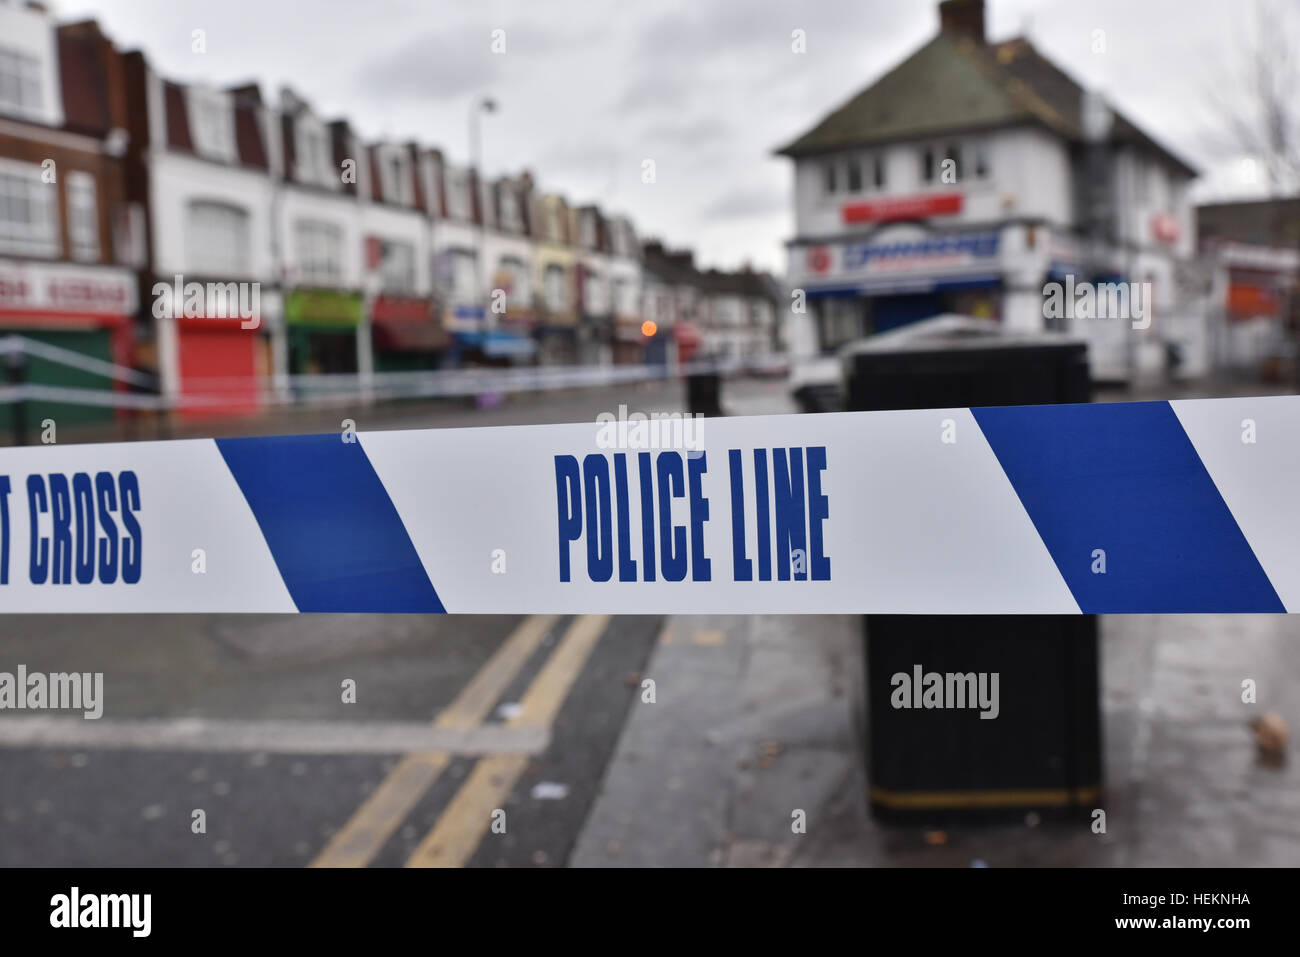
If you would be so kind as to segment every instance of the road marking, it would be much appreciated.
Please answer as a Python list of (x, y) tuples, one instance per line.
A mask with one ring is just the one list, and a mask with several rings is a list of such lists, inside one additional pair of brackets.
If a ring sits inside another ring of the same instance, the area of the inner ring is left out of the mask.
[[(370, 862), (450, 762), (452, 754), (444, 749), (406, 755), (369, 796), (309, 866), (316, 867), (364, 867)], [(533, 616), (523, 621), (489, 660), (434, 721), (434, 729), (463, 730), (480, 724), (500, 696), (536, 650), (558, 619), (555, 615)]]
[[(528, 763), (528, 754), (499, 754), (480, 759), (473, 771), (407, 862), (407, 867), (461, 867), (471, 858), (492, 822), (492, 815), (505, 801)], [(574, 621), (544, 667), (538, 674), (521, 700), (519, 713), (507, 723), (508, 727), (518, 729), (549, 729), (577, 677), (609, 623), (610, 615), (581, 616)]]
[(545, 751), (550, 739), (544, 729), (511, 729), (503, 726), (449, 727), (412, 722), (266, 721), (199, 719), (93, 720), (48, 716), (0, 721), (0, 747), (39, 747), (158, 751), (193, 751), (227, 753), (256, 752), (276, 754), (403, 754), (411, 752), (445, 751), (456, 756)]

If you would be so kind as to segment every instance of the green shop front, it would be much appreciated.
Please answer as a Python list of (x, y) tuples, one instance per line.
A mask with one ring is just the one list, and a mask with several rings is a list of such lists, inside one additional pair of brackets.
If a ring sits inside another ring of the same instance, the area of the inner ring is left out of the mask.
[(360, 293), (333, 290), (297, 289), (287, 294), (284, 310), (288, 344), (290, 374), (354, 374), (358, 371), (357, 330), (362, 318), (363, 298)]

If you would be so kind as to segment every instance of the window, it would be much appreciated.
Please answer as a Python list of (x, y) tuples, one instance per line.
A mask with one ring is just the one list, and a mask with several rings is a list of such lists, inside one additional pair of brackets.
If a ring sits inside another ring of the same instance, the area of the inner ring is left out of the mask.
[(303, 117), (295, 123), (297, 162), (296, 178), (301, 182), (332, 185), (333, 180), (332, 160), (330, 154), (329, 140), (325, 130), (313, 120)]
[(1132, 162), (1133, 175), (1135, 183), (1135, 199), (1138, 204), (1146, 204), (1149, 198), (1149, 175), (1147, 166), (1143, 159), (1135, 155)]
[[(613, 280), (612, 300), (613, 311), (618, 315), (635, 315), (636, 311), (634, 299), (635, 295), (635, 290), (632, 284), (627, 280), (622, 278)], [(661, 307), (657, 312), (662, 315), (667, 311)]]
[(392, 240), (380, 240), (380, 261), (378, 269), (381, 292), (400, 294), (413, 294), (415, 290), (415, 248), (412, 243)]
[(585, 311), (591, 315), (607, 315), (611, 310), (608, 284), (596, 269), (584, 266), (583, 281), (583, 288), (585, 303)]
[(463, 303), (478, 301), (480, 281), (477, 270), (477, 257), (473, 251), (458, 249), (449, 252), (451, 267), (451, 282), (454, 301)]
[(523, 228), (522, 219), (518, 198), (513, 188), (507, 184), (503, 184), (499, 190), (500, 206), (500, 225), (503, 230), (512, 233), (521, 233)]
[(554, 204), (549, 204), (546, 209), (546, 237), (552, 241), (557, 242), (564, 242), (564, 237), (559, 208)]
[(0, 48), (0, 113), (9, 113), (39, 118), (43, 104), (40, 72), (41, 64), (38, 59), (12, 50)]
[(68, 172), (65, 182), (68, 234), (71, 257), (79, 261), (88, 262), (98, 261), (100, 255), (98, 210), (96, 200), (96, 185), (92, 174), (80, 171)]
[(387, 166), (387, 175), (383, 184), (383, 197), (385, 201), (396, 202), (403, 202), (405, 198), (404, 181), (404, 175), (405, 169), (400, 157), (390, 157)]
[(42, 182), (40, 166), (0, 161), (0, 251), (38, 256), (59, 256), (60, 250), (55, 185)]
[(195, 148), (200, 155), (225, 161), (234, 161), (237, 157), (234, 124), (234, 113), (228, 98), (223, 94), (191, 87), (189, 91), (188, 102), (191, 118), (191, 125)]
[(950, 143), (947, 148), (945, 155), (945, 163), (951, 163), (950, 167), (954, 181), (960, 183), (962, 179), (962, 155), (960, 147), (954, 143)]
[(301, 283), (330, 286), (342, 284), (343, 278), (343, 230), (336, 224), (315, 220), (298, 220), (295, 224), (295, 233), (297, 265)]
[(221, 276), (230, 275), (247, 275), (250, 271), (250, 252), (251, 240), (249, 215), (245, 210), (231, 205), (205, 201), (190, 203), (188, 216), (189, 254), (189, 269), (201, 275)]
[(977, 142), (974, 148), (974, 173), (977, 179), (985, 179), (989, 176), (990, 168), (988, 154), (987, 144), (983, 142)]
[(824, 189), (827, 194), (832, 194), (836, 192), (837, 188), (837, 169), (835, 163), (829, 162), (824, 165)]
[(507, 282), (509, 287), (507, 292), (508, 306), (512, 308), (527, 308), (530, 300), (531, 292), (529, 285), (528, 269), (524, 261), (516, 257), (508, 256), (501, 258), (498, 273), (501, 279)]
[(933, 150), (927, 147), (923, 150), (921, 167), (922, 179), (923, 183), (930, 183), (934, 181), (935, 177), (935, 159)]
[(565, 271), (563, 267), (557, 264), (551, 264), (546, 267), (544, 274), (544, 295), (546, 308), (554, 312), (562, 312), (568, 308), (568, 300)]
[(873, 157), (872, 163), (873, 169), (873, 183), (876, 189), (880, 189), (884, 187), (886, 183), (885, 170), (885, 161), (882, 155), (878, 154)]
[(472, 209), (470, 189), (470, 178), (467, 170), (457, 169), (448, 169), (446, 175), (448, 216), (453, 219), (468, 220), (472, 218)]
[(849, 161), (847, 169), (847, 188), (850, 193), (857, 193), (862, 191), (862, 170), (860, 160), (854, 158)]

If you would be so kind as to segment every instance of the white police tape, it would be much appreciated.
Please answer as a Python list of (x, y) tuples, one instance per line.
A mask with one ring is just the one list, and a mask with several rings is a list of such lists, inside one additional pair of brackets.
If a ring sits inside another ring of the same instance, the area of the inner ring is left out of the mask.
[(678, 423), (602, 423), (0, 449), (0, 610), (7, 612), (900, 613), (1283, 612), (1300, 610), (1300, 396), (1211, 400), (726, 418)]

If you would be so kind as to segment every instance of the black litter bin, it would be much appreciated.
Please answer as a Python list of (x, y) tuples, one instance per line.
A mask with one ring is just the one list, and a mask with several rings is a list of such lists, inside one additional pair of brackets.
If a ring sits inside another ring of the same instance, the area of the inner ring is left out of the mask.
[(720, 400), (720, 375), (717, 371), (692, 373), (687, 376), (687, 408), (691, 415), (701, 414), (707, 417), (715, 417), (723, 415)]
[[(956, 616), (926, 615), (869, 615), (865, 617), (866, 698), (869, 795), (873, 814), (880, 819), (933, 823), (1028, 814), (1083, 816), (1100, 804), (1102, 777), (1097, 616), (1015, 615)], [(854, 411), (1042, 404), (1091, 401), (1086, 346), (1077, 340), (1049, 334), (1006, 335), (997, 323), (961, 317), (939, 317), (844, 349), (847, 407)], [(998, 675), (998, 715), (982, 720), (975, 709), (894, 708), (895, 674), (915, 677), (918, 666), (924, 674)]]

